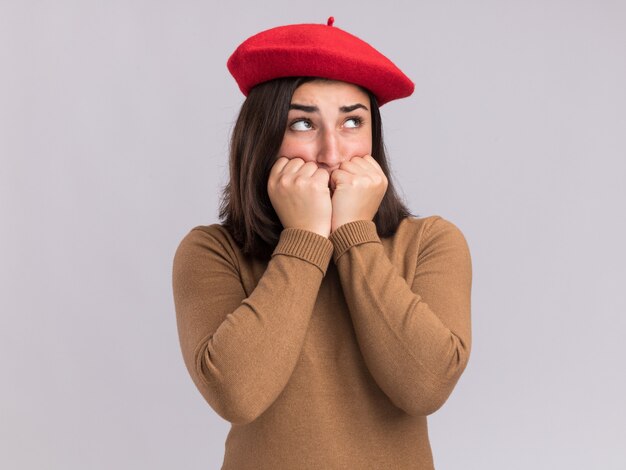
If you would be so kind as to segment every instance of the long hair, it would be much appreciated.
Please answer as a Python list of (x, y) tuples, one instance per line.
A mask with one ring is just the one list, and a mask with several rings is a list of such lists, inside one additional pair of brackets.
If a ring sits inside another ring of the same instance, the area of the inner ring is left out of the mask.
[[(221, 222), (238, 244), (245, 255), (268, 260), (278, 242), (283, 227), (271, 203), (267, 190), (267, 182), (285, 133), (291, 99), (296, 88), (306, 82), (314, 80), (326, 80), (315, 77), (287, 77), (264, 82), (251, 89), (240, 110), (230, 141), (229, 180), (222, 190), (219, 212)], [(369, 90), (362, 89), (370, 97), (372, 126), (372, 156), (379, 164), (388, 180), (387, 189), (374, 219), (379, 237), (386, 237), (394, 234), (400, 222), (405, 218), (413, 215), (398, 196), (393, 184), (383, 142), (381, 117), (376, 98)]]

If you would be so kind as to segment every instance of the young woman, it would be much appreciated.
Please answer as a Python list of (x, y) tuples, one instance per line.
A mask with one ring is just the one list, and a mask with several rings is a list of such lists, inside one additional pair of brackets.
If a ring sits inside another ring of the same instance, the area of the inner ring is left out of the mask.
[(327, 25), (291, 25), (270, 29), (245, 40), (228, 61), (229, 68), (246, 97), (232, 135), (230, 155), (230, 180), (224, 189), (219, 224), (197, 226), (187, 233), (176, 250), (173, 266), (173, 289), (179, 336), (185, 364), (200, 393), (216, 413), (233, 424), (226, 440), (223, 469), (434, 469), (426, 417), (440, 408), (450, 395), (468, 363), (471, 346), (470, 304), (471, 288), (471, 258), (464, 234), (451, 222), (438, 215), (420, 218), (413, 216), (395, 193), (384, 150), (379, 105), (412, 94), (414, 84), (389, 60), (365, 42), (332, 25), (332, 18)]

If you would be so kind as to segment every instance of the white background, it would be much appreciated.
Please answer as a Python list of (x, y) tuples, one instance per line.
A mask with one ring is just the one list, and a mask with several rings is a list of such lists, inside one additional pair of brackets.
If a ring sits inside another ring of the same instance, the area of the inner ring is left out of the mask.
[(226, 180), (228, 137), (243, 98), (225, 65), (229, 55), (242, 40), (264, 29), (289, 23), (324, 23), (332, 15), (337, 26), (363, 38), (394, 61), (417, 85), (412, 97), (382, 106), (384, 128), (394, 179), (412, 211), (422, 216), (438, 214), (457, 224), (468, 240), (473, 262), (472, 321), (473, 347), (469, 365), (447, 403), (429, 418), (430, 436), (437, 470), (626, 469), (625, 426), (626, 236), (626, 3), (617, 1), (496, 1), (316, 2), (105, 1), (0, 1), (0, 467), (4, 469), (217, 469), (221, 465), (229, 424), (214, 413), (195, 388), (184, 366), (178, 342), (171, 286), (171, 263), (177, 244), (192, 227), (217, 222), (218, 194)]

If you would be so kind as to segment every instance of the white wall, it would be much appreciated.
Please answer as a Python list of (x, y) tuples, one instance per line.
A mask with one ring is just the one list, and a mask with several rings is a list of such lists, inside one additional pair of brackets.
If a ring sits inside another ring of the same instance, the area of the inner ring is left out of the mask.
[(229, 426), (202, 399), (185, 370), (179, 348), (171, 288), (171, 261), (178, 242), (194, 226), (217, 222), (218, 190), (226, 180), (228, 135), (243, 98), (224, 64), (240, 41), (260, 30), (289, 23), (324, 23), (332, 14), (336, 26), (362, 37), (391, 58), (417, 83), (414, 96), (382, 107), (386, 141), (396, 181), (413, 211), (425, 216), (439, 213), (459, 226), (467, 237), (473, 260), (473, 349), (469, 365), (446, 405), (428, 419), (437, 469), (626, 469), (623, 445), (626, 420), (624, 358), (626, 255), (626, 113), (626, 3), (615, 1), (518, 1), (294, 2), (140, 1), (1, 1), (0, 6), (0, 351), (0, 467), (8, 469), (219, 469)]

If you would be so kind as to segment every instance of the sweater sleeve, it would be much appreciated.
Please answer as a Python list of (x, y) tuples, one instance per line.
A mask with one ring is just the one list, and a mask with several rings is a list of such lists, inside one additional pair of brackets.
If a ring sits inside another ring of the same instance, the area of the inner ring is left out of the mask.
[(443, 406), (468, 363), (471, 345), (470, 304), (472, 273), (470, 253), (465, 237), (455, 225), (439, 216), (435, 216), (430, 224), (424, 227), (421, 239), (405, 240), (403, 244), (419, 243), (415, 274), (409, 282), (400, 276), (385, 252), (373, 221), (359, 220), (342, 225), (329, 237), (335, 248), (333, 254), (352, 319), (359, 346), (367, 366), (376, 382), (395, 405), (411, 415), (430, 415)]
[(197, 388), (212, 408), (223, 418), (232, 423), (243, 424), (251, 422), (264, 412), (277, 398), (287, 383), (296, 365), (319, 289), (332, 255), (332, 243), (326, 238), (313, 232), (293, 228), (283, 229), (279, 241), (265, 270), (254, 290), (246, 296), (234, 250), (218, 230), (206, 231), (195, 227), (182, 239), (174, 255), (172, 284), (179, 339), (185, 364)]

